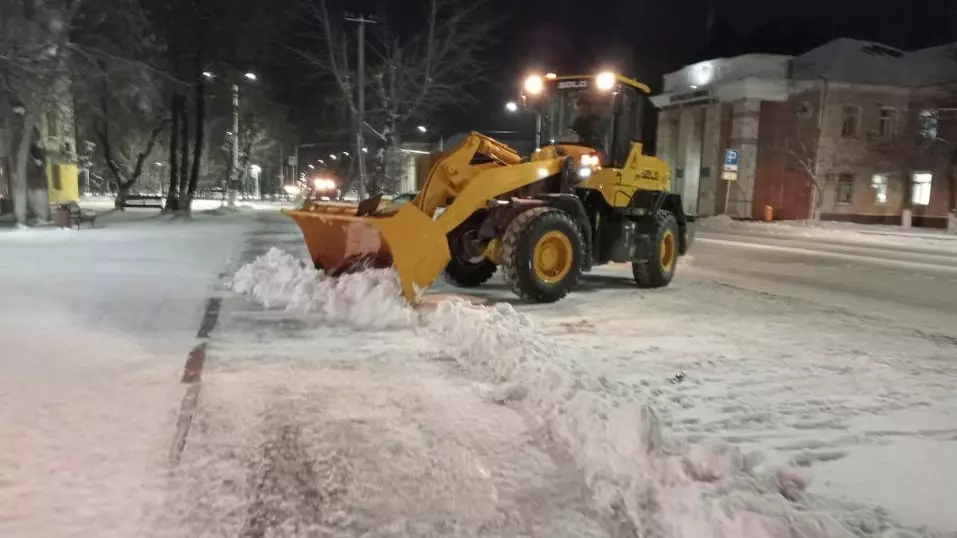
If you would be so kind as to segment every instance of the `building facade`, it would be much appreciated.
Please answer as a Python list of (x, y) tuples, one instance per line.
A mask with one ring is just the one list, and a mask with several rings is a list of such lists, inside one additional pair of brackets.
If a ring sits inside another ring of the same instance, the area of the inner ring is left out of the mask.
[[(819, 215), (822, 219), (955, 228), (957, 142), (957, 89), (951, 83), (957, 80), (957, 45), (908, 52), (858, 40), (839, 39), (800, 56), (750, 55), (697, 63), (665, 76), (664, 93), (652, 98), (659, 111), (658, 153), (674, 170), (674, 190), (682, 194), (688, 211), (702, 216), (725, 214), (737, 218), (763, 218), (769, 206), (779, 219), (802, 219)], [(740, 155), (735, 180), (722, 179), (722, 170), (728, 149)]]

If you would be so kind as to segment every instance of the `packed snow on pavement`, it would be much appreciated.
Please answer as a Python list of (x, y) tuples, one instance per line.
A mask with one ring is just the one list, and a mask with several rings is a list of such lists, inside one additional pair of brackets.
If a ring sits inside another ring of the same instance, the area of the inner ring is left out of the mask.
[[(479, 307), (462, 301), (440, 303), (437, 308), (414, 312), (399, 300), (395, 285), (383, 272), (352, 275), (346, 280), (327, 279), (290, 256), (275, 249), (237, 274), (233, 288), (266, 303), (353, 328), (362, 340), (372, 311), (378, 314), (373, 324), (412, 327), (429, 354), (442, 349), (474, 381), (495, 383), (488, 397), (521, 410), (571, 457), (583, 473), (592, 501), (606, 519), (643, 536), (914, 536), (957, 528), (944, 509), (946, 490), (919, 492), (939, 495), (893, 516), (878, 506), (887, 499), (878, 494), (840, 499), (808, 490), (816, 464), (839, 461), (857, 450), (867, 458), (894, 436), (908, 438), (912, 449), (953, 437), (957, 432), (946, 429), (869, 430), (866, 419), (949, 402), (949, 407), (934, 409), (944, 423), (953, 407), (952, 384), (955, 368), (944, 360), (950, 349), (929, 350), (936, 360), (928, 364), (906, 358), (898, 365), (889, 354), (912, 350), (913, 343), (885, 337), (866, 350), (839, 340), (839, 333), (867, 330), (860, 320), (816, 311), (812, 305), (782, 304), (763, 296), (740, 297), (739, 291), (697, 283), (651, 293), (598, 289), (576, 294), (558, 306), (531, 307), (525, 316), (504, 303)], [(724, 319), (700, 312), (700, 303), (723, 304), (737, 314)], [(953, 461), (942, 458), (938, 472), (953, 475)], [(810, 343), (796, 340), (810, 331), (821, 336)], [(872, 485), (881, 482), (855, 475), (856, 479)], [(940, 383), (927, 382), (927, 375), (941, 376)]]
[[(124, 217), (93, 232), (28, 231), (0, 234), (0, 248), (15, 255), (0, 260), (1, 296), (25, 316), (3, 320), (3, 342), (15, 342), (16, 357), (3, 356), (1, 427), (13, 449), (0, 454), (0, 534), (7, 536), (561, 536), (739, 537), (956, 536), (957, 522), (950, 507), (957, 460), (955, 333), (920, 330), (881, 312), (836, 308), (792, 294), (756, 290), (716, 280), (706, 262), (685, 258), (671, 287), (652, 291), (635, 289), (627, 268), (600, 268), (571, 296), (555, 305), (518, 305), (499, 278), (469, 295), (439, 284), (417, 310), (404, 303), (391, 271), (371, 271), (330, 279), (302, 263), (306, 254), (294, 226), (269, 212), (230, 214), (212, 210), (189, 223)], [(177, 382), (210, 298), (218, 300), (219, 323), (205, 344), (207, 358), (185, 447), (172, 462), (169, 457), (186, 388)], [(65, 255), (72, 271), (63, 274), (59, 260)]]

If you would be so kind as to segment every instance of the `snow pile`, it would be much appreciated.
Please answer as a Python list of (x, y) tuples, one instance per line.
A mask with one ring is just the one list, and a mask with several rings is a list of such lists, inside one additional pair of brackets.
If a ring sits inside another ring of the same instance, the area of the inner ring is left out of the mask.
[(370, 270), (334, 278), (329, 277), (279, 249), (272, 248), (265, 254), (240, 269), (233, 279), (231, 287), (235, 292), (251, 295), (268, 308), (282, 308), (307, 314), (317, 315), (327, 322), (373, 329), (411, 327), (418, 323), (418, 315), (401, 296), (401, 288), (394, 271), (385, 269)]
[(434, 310), (418, 313), (404, 304), (395, 275), (388, 271), (368, 271), (332, 280), (275, 249), (237, 273), (232, 288), (251, 294), (267, 305), (320, 314), (326, 320), (364, 328), (415, 327), (440, 351), (457, 361), (472, 376), (499, 384), (494, 400), (518, 406), (534, 418), (545, 433), (571, 455), (583, 473), (597, 508), (628, 535), (683, 538), (765, 538), (793, 536), (829, 538), (874, 535), (890, 527), (884, 515), (873, 510), (822, 504), (804, 492), (805, 479), (783, 469), (760, 474), (753, 471), (754, 459), (745, 457), (736, 448), (723, 444), (686, 446), (665, 436), (654, 408), (654, 393), (634, 394), (567, 361), (554, 360), (559, 353), (529, 319), (505, 303), (486, 308), (461, 301), (440, 302)]
[[(791, 529), (806, 537), (852, 537), (848, 528), (826, 510), (818, 512), (790, 502), (803, 496), (804, 480), (784, 470), (760, 476), (752, 474), (753, 459), (746, 458), (735, 448), (725, 444), (684, 446), (673, 442), (664, 435), (649, 395), (621, 393), (605, 379), (595, 378), (583, 370), (568, 371), (557, 366), (553, 349), (527, 318), (507, 305), (484, 307), (461, 302), (447, 302), (423, 318), (426, 331), (438, 347), (461, 363), (470, 372), (503, 383), (497, 400), (516, 403), (537, 419), (550, 436), (569, 452), (583, 472), (597, 508), (633, 535), (684, 538), (715, 537), (725, 538), (790, 536)], [(858, 517), (874, 528), (882, 527), (869, 513)], [(855, 522), (847, 527), (861, 528)]]
[(700, 230), (718, 231), (725, 230), (732, 228), (735, 222), (732, 218), (726, 215), (718, 215), (696, 220), (696, 227)]

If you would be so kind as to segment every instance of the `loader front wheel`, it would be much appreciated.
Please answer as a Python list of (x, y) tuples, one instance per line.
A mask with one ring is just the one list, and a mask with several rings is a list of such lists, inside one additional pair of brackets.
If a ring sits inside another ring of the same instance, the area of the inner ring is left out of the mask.
[(493, 276), (497, 269), (497, 266), (489, 260), (484, 258), (479, 261), (462, 260), (458, 256), (453, 256), (445, 270), (446, 279), (452, 284), (464, 288), (472, 288), (480, 286), (484, 284)]
[(505, 232), (502, 244), (502, 259), (505, 279), (516, 294), (527, 302), (547, 303), (557, 301), (564, 297), (576, 286), (582, 275), (582, 264), (584, 257), (584, 242), (578, 227), (574, 220), (559, 209), (548, 207), (541, 207), (524, 211), (511, 222)]
[(658, 288), (667, 286), (673, 278), (675, 273), (679, 254), (678, 225), (673, 213), (660, 209), (656, 214), (655, 247), (654, 251), (648, 262), (632, 264), (634, 277), (639, 287), (648, 288)]

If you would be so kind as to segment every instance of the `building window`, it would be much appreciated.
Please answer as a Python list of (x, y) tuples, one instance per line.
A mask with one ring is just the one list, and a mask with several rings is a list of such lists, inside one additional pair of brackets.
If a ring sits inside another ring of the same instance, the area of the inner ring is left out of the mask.
[(916, 172), (912, 174), (912, 202), (916, 205), (929, 205), (930, 201), (933, 175), (928, 172)]
[(839, 174), (836, 192), (837, 198), (836, 202), (840, 205), (850, 205), (853, 200), (853, 195), (854, 179), (852, 174)]
[(884, 174), (874, 174), (872, 178), (871, 184), (874, 191), (874, 204), (882, 205), (887, 203), (888, 187), (888, 176)]
[(49, 137), (58, 137), (58, 120), (56, 112), (52, 111), (46, 112), (47, 128)]
[(891, 108), (883, 107), (879, 111), (878, 126), (878, 135), (882, 138), (888, 139), (893, 136), (894, 128), (895, 110)]
[(861, 109), (856, 106), (843, 106), (843, 115), (841, 136), (846, 138), (855, 137), (858, 135), (860, 121)]
[(921, 111), (919, 115), (920, 135), (924, 138), (933, 140), (938, 138), (938, 124), (939, 118), (937, 110), (927, 109)]

